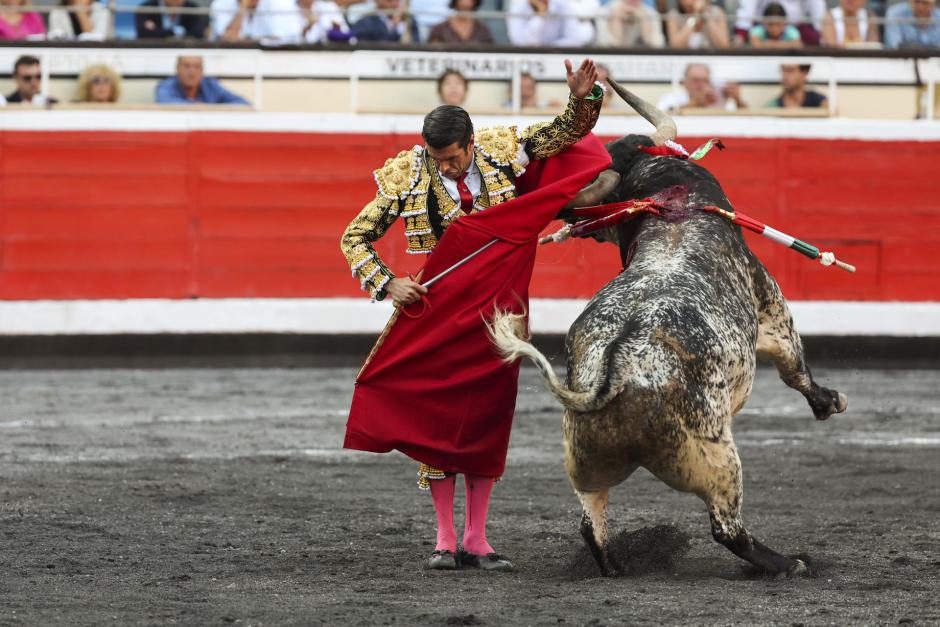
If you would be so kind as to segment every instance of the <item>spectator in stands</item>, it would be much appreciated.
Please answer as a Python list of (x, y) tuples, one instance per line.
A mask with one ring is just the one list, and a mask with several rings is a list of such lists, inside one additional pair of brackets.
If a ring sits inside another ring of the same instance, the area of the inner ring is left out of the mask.
[[(609, 68), (605, 65), (598, 63), (596, 64), (597, 72), (597, 82), (602, 85), (605, 89), (609, 89), (608, 84), (606, 81), (608, 76), (610, 75)], [(602, 108), (620, 108), (625, 104), (621, 99), (615, 98), (610, 98), (605, 96)]]
[(680, 49), (728, 48), (730, 44), (727, 16), (719, 6), (712, 4), (707, 0), (678, 0), (677, 9), (672, 9), (668, 12), (666, 22), (666, 30), (670, 47)]
[(797, 48), (803, 46), (799, 31), (796, 27), (786, 22), (786, 11), (780, 3), (772, 2), (765, 7), (762, 24), (754, 26), (750, 29), (748, 36), (750, 45), (755, 48)]
[(317, 43), (329, 41), (348, 41), (353, 37), (352, 32), (347, 23), (339, 6), (331, 0), (279, 0), (279, 4), (270, 6), (278, 11), (268, 18), (267, 37), (286, 43)]
[[(420, 41), (425, 42), (430, 42), (430, 33), (433, 28), (446, 20), (450, 17), (454, 2), (451, 0), (410, 0), (408, 7), (411, 15), (416, 25)], [(479, 5), (479, 1), (475, 4)]]
[(398, 42), (407, 43), (419, 41), (419, 36), (416, 23), (407, 14), (401, 0), (376, 0), (376, 8), (381, 11), (392, 12), (379, 15), (370, 15), (364, 17), (352, 25), (352, 31), (357, 39), (365, 41), (390, 42)]
[(508, 37), (511, 43), (518, 46), (581, 46), (590, 44), (594, 38), (595, 33), (592, 16), (599, 11), (599, 6), (595, 0), (579, 1), (577, 6), (570, 0), (511, 0), (507, 20)]
[(135, 14), (135, 25), (138, 38), (181, 38), (185, 37), (201, 39), (206, 37), (209, 25), (209, 17), (206, 15), (173, 13), (175, 9), (183, 8), (190, 9), (199, 7), (193, 0), (147, 0), (139, 6), (168, 9), (167, 13), (153, 12), (143, 12)]
[(47, 96), (41, 92), (41, 70), (39, 58), (29, 55), (23, 55), (15, 60), (13, 72), (13, 78), (16, 88), (13, 92), (6, 96), (6, 101), (10, 103), (18, 103), (31, 104), (37, 106), (44, 106), (57, 103), (55, 98)]
[[(936, 5), (936, 0), (909, 0), (909, 2), (902, 2), (889, 7), (886, 13), (886, 18), (884, 42), (887, 48), (931, 47), (940, 47), (940, 10)], [(905, 24), (897, 20), (906, 20)]]
[(179, 56), (177, 62), (177, 75), (161, 80), (156, 87), (156, 103), (163, 104), (249, 104), (245, 99), (225, 89), (216, 78), (204, 77), (203, 60), (201, 56)]
[[(644, 4), (642, 0), (613, 0), (606, 8), (608, 15), (606, 23), (598, 27), (598, 43), (618, 47), (639, 47), (662, 48), (665, 44), (661, 20), (656, 10)], [(609, 99), (605, 99), (605, 104)]]
[(110, 15), (107, 9), (100, 3), (93, 0), (61, 0), (60, 7), (52, 10), (49, 15), (49, 21), (48, 38), (57, 39), (101, 41), (108, 38), (110, 29)]
[(865, 42), (873, 43), (879, 41), (877, 26), (869, 21), (869, 14), (865, 5), (867, 0), (840, 0), (840, 6), (830, 9), (824, 17), (821, 32), (822, 44), (831, 47), (844, 47)]
[(212, 38), (228, 42), (247, 41), (257, 41), (271, 36), (272, 28), (272, 20), (275, 14), (271, 11), (281, 9), (273, 0), (212, 0), (210, 7), (210, 18)]
[(79, 102), (86, 103), (117, 103), (120, 97), (121, 85), (121, 78), (113, 69), (104, 64), (93, 64), (85, 67), (78, 79), (77, 89)]
[(740, 86), (734, 82), (728, 82), (720, 86), (715, 85), (711, 78), (710, 69), (707, 65), (700, 63), (691, 63), (686, 66), (681, 91), (672, 92), (663, 96), (658, 103), (658, 107), (665, 112), (677, 112), (684, 107), (734, 110), (748, 107), (741, 97)]
[(803, 65), (785, 64), (781, 66), (781, 86), (783, 90), (781, 95), (770, 102), (767, 106), (776, 108), (823, 107), (827, 105), (826, 97), (822, 94), (807, 88), (807, 79), (811, 67), (808, 63)]
[(737, 19), (735, 27), (735, 45), (742, 45), (746, 42), (750, 28), (755, 25), (759, 17), (763, 15), (765, 7), (772, 2), (777, 2), (783, 6), (787, 15), (787, 23), (795, 25), (800, 34), (803, 44), (810, 46), (818, 45), (820, 41), (819, 30), (826, 11), (826, 0), (740, 0), (737, 12)]
[(494, 40), (489, 28), (483, 23), (467, 13), (476, 11), (479, 7), (481, 0), (450, 0), (450, 8), (466, 14), (462, 15), (456, 13), (451, 15), (444, 21), (431, 28), (428, 39), (428, 43), (445, 43), (449, 44), (468, 43), (493, 43)]
[(451, 105), (463, 107), (466, 100), (468, 89), (468, 81), (459, 71), (452, 69), (448, 69), (438, 78), (437, 85), (437, 91), (441, 105)]
[[(532, 75), (523, 71), (520, 75), (520, 107), (524, 109), (543, 109), (562, 105), (558, 100), (550, 100), (539, 98), (538, 93), (538, 86), (537, 82)], [(512, 83), (509, 86), (509, 99), (505, 101), (503, 106), (507, 108), (512, 108)]]
[(38, 13), (30, 11), (23, 11), (24, 7), (28, 6), (27, 0), (0, 0), (0, 40), (16, 40), (41, 38), (47, 32), (42, 16)]

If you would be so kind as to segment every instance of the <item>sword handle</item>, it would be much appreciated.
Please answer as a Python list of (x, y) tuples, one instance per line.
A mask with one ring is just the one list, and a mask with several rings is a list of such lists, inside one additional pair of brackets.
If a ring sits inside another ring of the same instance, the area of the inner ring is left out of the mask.
[(856, 272), (856, 267), (836, 259), (834, 262), (838, 267), (842, 269), (852, 273)]

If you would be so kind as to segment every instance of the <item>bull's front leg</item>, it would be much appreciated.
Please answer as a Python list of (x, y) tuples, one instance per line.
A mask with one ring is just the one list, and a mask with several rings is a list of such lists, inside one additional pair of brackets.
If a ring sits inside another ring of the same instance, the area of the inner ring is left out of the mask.
[(755, 286), (755, 294), (758, 305), (758, 326), (757, 349), (758, 355), (769, 357), (774, 363), (783, 382), (804, 395), (818, 420), (825, 420), (835, 413), (844, 412), (847, 406), (847, 396), (831, 389), (820, 386), (814, 381), (809, 368), (805, 361), (801, 339), (795, 328), (790, 310), (776, 282), (757, 259), (752, 272)]

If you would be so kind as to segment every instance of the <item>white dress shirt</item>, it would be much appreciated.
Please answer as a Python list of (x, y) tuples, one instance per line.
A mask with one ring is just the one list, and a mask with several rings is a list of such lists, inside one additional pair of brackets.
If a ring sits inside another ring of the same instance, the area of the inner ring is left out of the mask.
[[(465, 182), (473, 198), (474, 205), (482, 192), (482, 175), (474, 156), (467, 171), (467, 175)], [(441, 180), (445, 189), (453, 200), (459, 204), (460, 202), (460, 196), (457, 186), (457, 181), (449, 178), (439, 172)], [(530, 161), (525, 149), (524, 143), (519, 145), (516, 158), (513, 162), (524, 168)]]
[(268, 26), (266, 37), (285, 43), (315, 43), (327, 41), (329, 32), (335, 27), (345, 33), (349, 33), (349, 28), (341, 11), (335, 2), (328, 0), (316, 0), (312, 6), (312, 11), (316, 17), (316, 21), (304, 34), (304, 30), (307, 26), (307, 19), (304, 12), (295, 0), (268, 0), (270, 6), (278, 10), (268, 18)]
[[(268, 12), (283, 9), (283, 4), (279, 4), (277, 0), (260, 0), (255, 10), (244, 15), (240, 32), (240, 37), (244, 39), (259, 40), (271, 37), (276, 28), (277, 14)], [(212, 0), (210, 7), (211, 34), (213, 39), (221, 39), (227, 28), (235, 17), (240, 7), (239, 0)]]
[(547, 14), (543, 16), (535, 13), (528, 0), (511, 0), (507, 23), (508, 35), (512, 45), (523, 46), (581, 46), (590, 43), (594, 37), (594, 27), (591, 19), (587, 17), (588, 8), (592, 3), (596, 13), (596, 0), (579, 1), (577, 9), (569, 0), (549, 0)]

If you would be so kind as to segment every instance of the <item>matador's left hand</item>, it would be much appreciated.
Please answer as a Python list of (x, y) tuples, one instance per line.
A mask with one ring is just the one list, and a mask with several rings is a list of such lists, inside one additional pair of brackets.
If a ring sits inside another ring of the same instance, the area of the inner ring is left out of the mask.
[(587, 96), (592, 92), (594, 85), (598, 78), (598, 74), (595, 62), (591, 59), (586, 58), (579, 67), (577, 71), (573, 71), (573, 65), (569, 59), (565, 59), (565, 65), (567, 73), (567, 83), (572, 94), (579, 98), (583, 98)]

